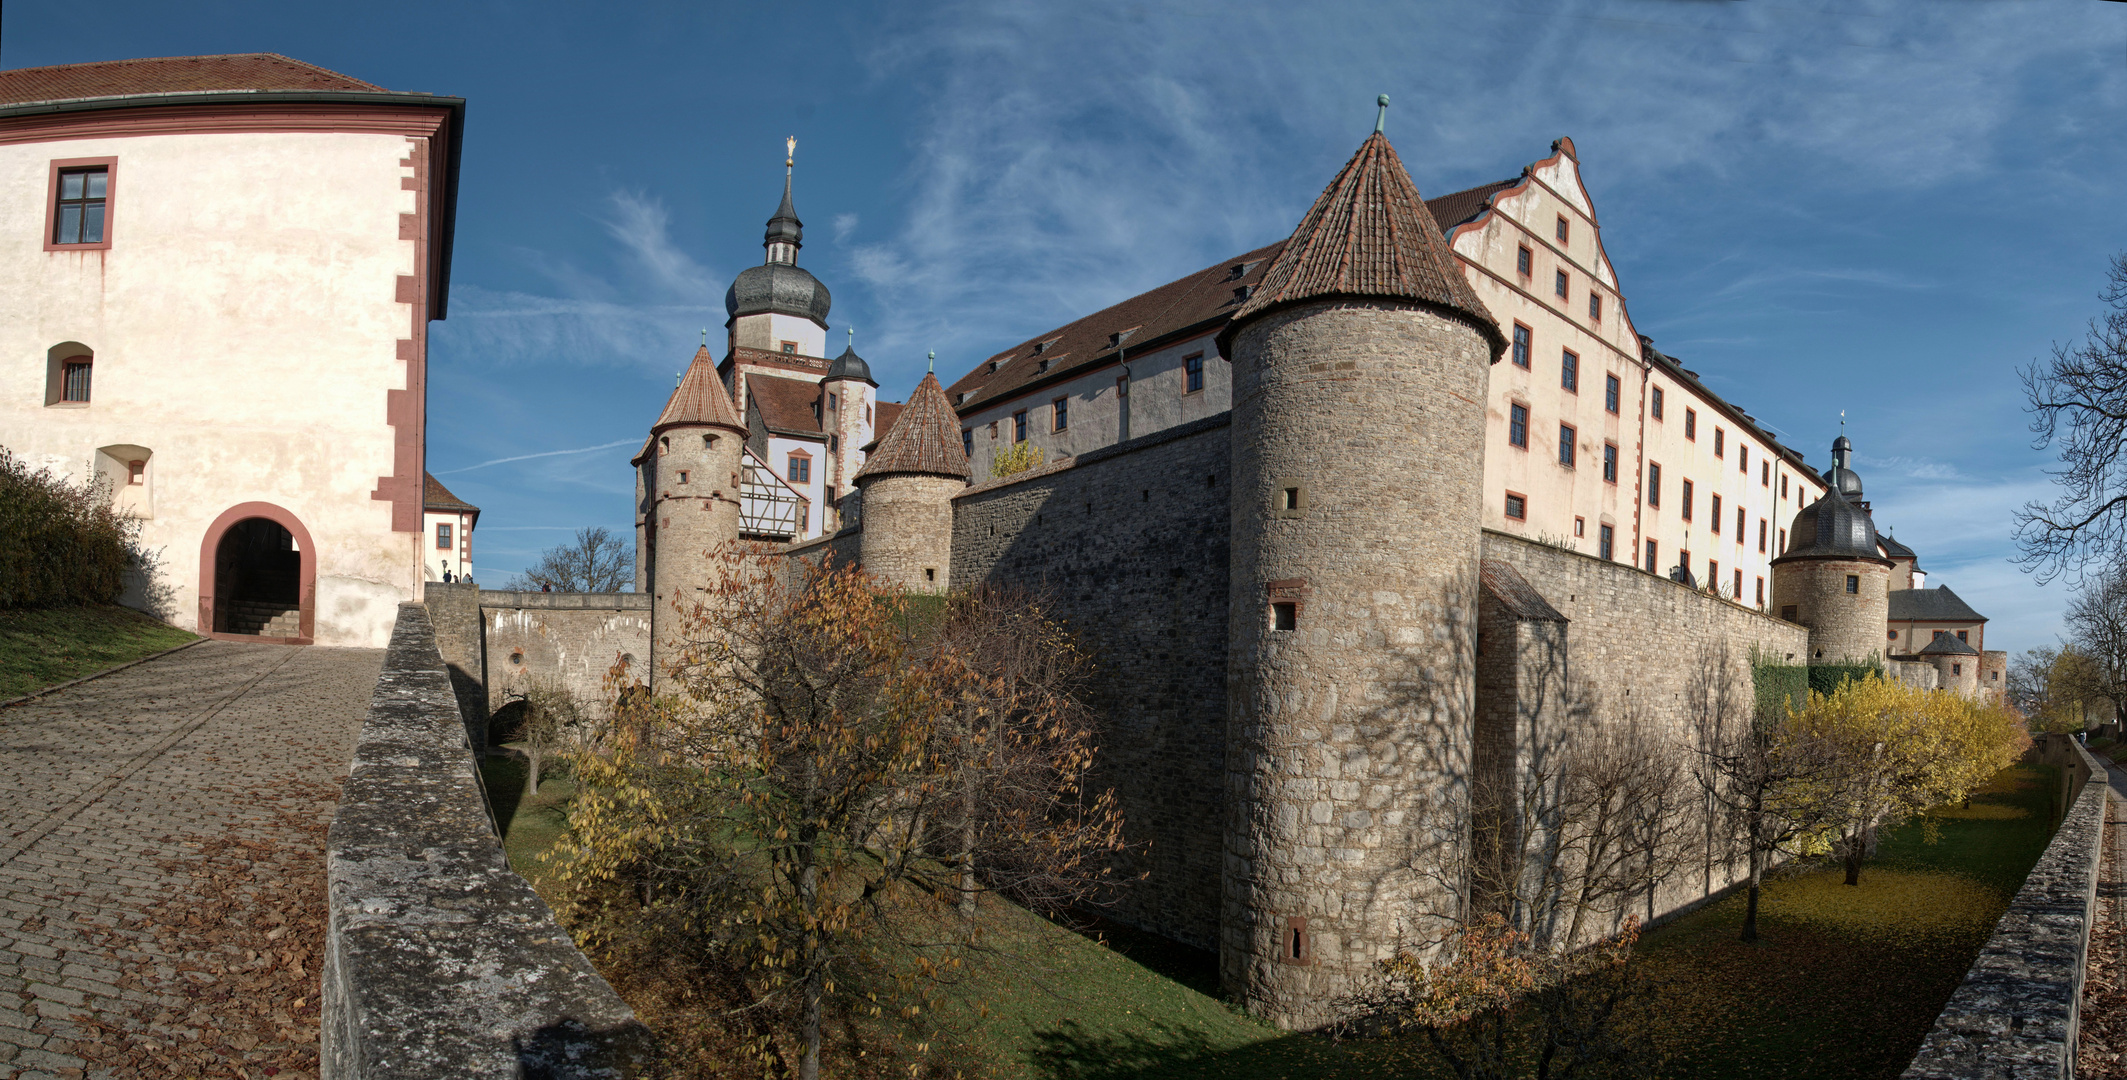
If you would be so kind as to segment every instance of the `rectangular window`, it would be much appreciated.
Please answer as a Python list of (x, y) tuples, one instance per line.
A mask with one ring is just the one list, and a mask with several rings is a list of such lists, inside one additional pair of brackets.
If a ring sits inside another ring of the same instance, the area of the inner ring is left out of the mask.
[(798, 344), (793, 341), (784, 341), (780, 343), (782, 353), (794, 355), (798, 350)]
[(1512, 361), (1515, 365), (1526, 369), (1531, 367), (1532, 335), (1531, 328), (1516, 322), (1513, 327), (1512, 342)]
[(436, 549), (441, 550), (451, 550), (453, 546), (452, 540), (453, 524), (438, 522), (436, 526)]
[(1712, 530), (1716, 535), (1721, 531), (1722, 509), (1722, 496), (1717, 493), (1711, 496), (1711, 513)]
[(1953, 662), (1953, 675), (1961, 675), (1961, 663), (1957, 663)]
[(1717, 426), (1714, 435), (1714, 452), (1716, 457), (1725, 457), (1725, 431)]
[(827, 406), (829, 412), (839, 412), (839, 395), (831, 393), (827, 395)]
[(988, 422), (988, 435), (993, 440), (997, 439), (999, 432), (999, 423), (995, 421)]
[(1660, 507), (1661, 483), (1661, 466), (1657, 463), (1650, 463), (1648, 467), (1648, 481), (1647, 504), (1654, 507)]
[(1296, 602), (1275, 602), (1271, 604), (1272, 612), (1272, 630), (1277, 631), (1292, 631), (1296, 629), (1298, 606)]
[(1561, 298), (1565, 298), (1569, 294), (1570, 282), (1569, 274), (1564, 270), (1555, 271), (1554, 290), (1556, 295)]
[(1756, 603), (1761, 608), (1766, 604), (1765, 587), (1765, 579), (1761, 576), (1756, 578)]
[(1968, 631), (1960, 630), (1956, 632), (1957, 639), (1961, 642), (1968, 642)]
[(1780, 479), (1780, 498), (1783, 500), (1787, 498), (1788, 492), (1788, 477), (1784, 472)]
[(1566, 390), (1578, 393), (1578, 372), (1579, 358), (1577, 354), (1570, 350), (1562, 350), (1561, 386)]
[(1685, 437), (1689, 440), (1696, 441), (1696, 413), (1694, 409), (1687, 408), (1685, 419)]
[(1590, 322), (1600, 323), (1602, 316), (1602, 298), (1600, 294), (1592, 291), (1589, 296), (1588, 309)]
[(973, 434), (972, 429), (963, 429), (963, 446), (965, 455), (972, 457)]
[(1787, 529), (1778, 530), (1778, 545), (1782, 551), (1785, 551), (1787, 546)]
[(1734, 583), (1731, 598), (1740, 601), (1743, 594), (1743, 573), (1741, 569), (1734, 570)]
[(1606, 411), (1612, 414), (1620, 413), (1621, 395), (1621, 383), (1617, 375), (1606, 375)]
[(1645, 542), (1645, 568), (1648, 573), (1658, 573), (1658, 551), (1656, 541), (1650, 539)]
[(1770, 487), (1770, 482), (1771, 478), (1769, 461), (1763, 461), (1761, 464), (1761, 486)]
[(1028, 432), (1028, 415), (1026, 410), (1021, 410), (1013, 413), (1013, 441), (1017, 443), (1026, 441)]
[(1521, 448), (1527, 448), (1528, 428), (1528, 407), (1518, 404), (1510, 404), (1509, 440), (1511, 445)]
[(1846, 575), (1845, 583), (1846, 585), (1845, 591), (1849, 594), (1858, 594), (1858, 582), (1859, 580), (1857, 575)]
[(1745, 543), (1745, 537), (1747, 522), (1746, 509), (1739, 506), (1736, 511), (1735, 542), (1739, 545)]
[(1068, 430), (1068, 398), (1057, 398), (1052, 403), (1052, 430), (1059, 432)]
[(1585, 536), (1585, 519), (1576, 515), (1574, 526), (1574, 536), (1581, 537)]
[(1693, 509), (1695, 486), (1693, 480), (1686, 479), (1681, 482), (1680, 498), (1681, 502), (1681, 515), (1684, 520), (1689, 521), (1693, 519)]
[(1651, 388), (1650, 407), (1650, 412), (1653, 419), (1660, 420), (1664, 418), (1664, 391), (1660, 386)]
[(1603, 458), (1603, 479), (1607, 482), (1614, 484), (1618, 481), (1618, 449), (1615, 443), (1605, 443)]
[(1679, 550), (1678, 555), (1678, 568), (1682, 569), (1687, 576), (1689, 573), (1689, 568), (1691, 560), (1691, 553), (1687, 550)]
[(62, 401), (87, 403), (91, 400), (91, 386), (92, 360), (68, 361), (64, 366), (63, 376)]
[(788, 460), (787, 477), (792, 483), (803, 484), (809, 482), (809, 458), (793, 455)]
[(1614, 542), (1614, 526), (1602, 523), (1599, 527), (1599, 552), (1599, 557), (1607, 561), (1614, 558), (1613, 548)]
[(1204, 355), (1200, 353), (1184, 358), (1185, 382), (1185, 393), (1194, 393), (1204, 389)]
[(53, 162), (47, 245), (52, 248), (64, 247), (73, 248), (108, 247), (111, 174), (116, 159), (82, 159)]
[(1524, 278), (1531, 276), (1533, 259), (1531, 249), (1526, 246), (1519, 246), (1517, 257), (1517, 271)]
[(1748, 470), (1749, 450), (1748, 445), (1739, 445), (1739, 472), (1747, 475)]
[(1769, 522), (1765, 519), (1761, 517), (1758, 533), (1758, 541), (1757, 548), (1760, 553), (1764, 553), (1767, 549), (1768, 531)]
[(1710, 588), (1718, 589), (1720, 571), (1718, 561), (1709, 559), (1706, 581), (1706, 585)]
[(1576, 429), (1568, 425), (1560, 424), (1558, 448), (1560, 464), (1569, 467), (1574, 467), (1576, 463), (1576, 443), (1577, 433)]
[(1505, 514), (1508, 519), (1517, 520), (1526, 520), (1526, 500), (1524, 496), (1509, 491), (1505, 497)]
[(1556, 221), (1555, 238), (1561, 242), (1566, 242), (1569, 237), (1569, 229), (1568, 220), (1564, 215), (1559, 215)]

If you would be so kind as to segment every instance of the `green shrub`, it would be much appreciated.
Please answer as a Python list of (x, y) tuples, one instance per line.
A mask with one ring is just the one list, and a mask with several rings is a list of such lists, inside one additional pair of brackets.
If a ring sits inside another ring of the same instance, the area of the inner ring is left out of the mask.
[(41, 607), (112, 602), (120, 595), (126, 570), (134, 563), (139, 523), (114, 512), (105, 483), (95, 479), (73, 482), (46, 469), (34, 470), (4, 447), (0, 450), (0, 546), (0, 608)]
[(1874, 663), (1856, 664), (1827, 664), (1811, 665), (1808, 669), (1808, 689), (1815, 693), (1828, 696), (1835, 692), (1841, 683), (1849, 679), (1860, 681), (1872, 675), (1881, 676), (1885, 673), (1882, 665)]
[(1755, 705), (1755, 715), (1762, 717), (1775, 717), (1783, 715), (1783, 707), (1790, 706), (1799, 710), (1807, 704), (1807, 693), (1811, 686), (1810, 674), (1813, 669), (1800, 665), (1793, 665), (1768, 661), (1755, 660), (1752, 665)]

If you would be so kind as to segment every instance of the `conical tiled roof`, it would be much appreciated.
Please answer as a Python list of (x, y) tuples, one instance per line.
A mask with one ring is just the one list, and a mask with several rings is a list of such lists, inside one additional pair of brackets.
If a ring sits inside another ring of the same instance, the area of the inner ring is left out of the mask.
[(1244, 323), (1273, 310), (1306, 301), (1338, 297), (1391, 298), (1438, 305), (1470, 316), (1490, 338), (1495, 360), (1507, 345), (1491, 313), (1474, 291), (1443, 240), (1440, 229), (1388, 140), (1378, 132), (1370, 136), (1309, 210), (1253, 292), (1219, 336), (1221, 351), (1231, 355), (1231, 338)]
[(706, 346), (701, 346), (652, 429), (653, 433), (678, 425), (721, 426), (745, 436), (747, 428), (717, 373), (715, 362)]
[(935, 375), (928, 372), (857, 475), (858, 480), (896, 474), (923, 474), (971, 479), (970, 467), (962, 445), (959, 421)]

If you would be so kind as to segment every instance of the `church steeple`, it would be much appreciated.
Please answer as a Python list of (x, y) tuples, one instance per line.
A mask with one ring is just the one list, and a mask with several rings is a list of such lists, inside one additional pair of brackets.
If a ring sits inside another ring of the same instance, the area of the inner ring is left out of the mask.
[(767, 252), (766, 262), (795, 265), (797, 252), (802, 245), (802, 223), (795, 213), (792, 196), (795, 137), (787, 137), (786, 142), (786, 180), (781, 203), (778, 209), (768, 222), (764, 242)]

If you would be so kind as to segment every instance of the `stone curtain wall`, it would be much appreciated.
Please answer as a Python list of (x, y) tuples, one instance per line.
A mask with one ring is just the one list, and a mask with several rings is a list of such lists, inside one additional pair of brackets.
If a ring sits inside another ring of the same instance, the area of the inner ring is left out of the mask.
[(1228, 575), (1228, 415), (1221, 414), (966, 490), (957, 498), (950, 579), (960, 588), (986, 581), (1044, 588), (1097, 664), (1094, 705), (1103, 719), (1101, 782), (1117, 789), (1131, 841), (1144, 845), (1130, 871), (1150, 873), (1125, 891), (1118, 914), (1122, 919), (1202, 949), (1217, 947), (1225, 754), (1225, 674)]
[[(1726, 706), (1746, 723), (1755, 701), (1749, 664), (1753, 650), (1780, 663), (1803, 663), (1809, 630), (1617, 562), (1609, 561), (1487, 530), (1484, 536), (1484, 558), (1510, 564), (1534, 591), (1567, 619), (1568, 695), (1578, 698), (1575, 708), (1597, 718), (1637, 712), (1661, 724), (1683, 747), (1690, 747), (1693, 717), (1705, 701), (1726, 696)], [(1648, 920), (1673, 915), (1721, 893), (1737, 879), (1742, 867), (1720, 863), (1708, 850), (1694, 867), (1659, 890), (1639, 913)], [(1516, 678), (1528, 683), (1533, 676), (1523, 671)]]
[(2042, 736), (2041, 761), (2064, 766), (2067, 781), (2080, 785), (2058, 830), (1902, 1077), (1906, 1080), (1977, 1080), (1999, 1078), (2062, 1080), (2074, 1074), (2081, 998), (2091, 926), (2094, 919), (2108, 783), (2082, 783), (2107, 772), (2084, 749), (2065, 736)]
[(427, 582), (424, 595), (438, 647), (452, 681), (474, 751), (483, 753), (486, 748), (486, 720), (490, 713), (486, 692), (483, 624), (479, 607), (480, 588), (475, 584)]
[(558, 680), (595, 714), (604, 712), (605, 677), (618, 656), (631, 656), (630, 676), (646, 680), (650, 653), (652, 596), (640, 593), (557, 593), (482, 591), (479, 595), (479, 614), (484, 630), (484, 682), (488, 702), (496, 709), (522, 695), (534, 679)]
[(426, 608), (403, 603), (328, 839), (329, 924), (322, 992), (322, 1076), (331, 1080), (457, 1077), (619, 1078), (647, 1060), (647, 1032), (576, 948), (528, 883), (509, 868), (489, 817), (455, 696)]

